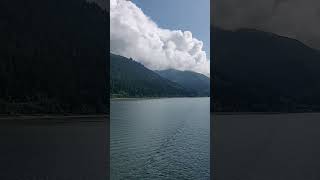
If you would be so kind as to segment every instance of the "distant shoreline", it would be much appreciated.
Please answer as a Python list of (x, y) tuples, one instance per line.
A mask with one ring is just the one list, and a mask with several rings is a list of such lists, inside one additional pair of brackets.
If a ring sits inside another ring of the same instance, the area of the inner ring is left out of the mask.
[(135, 97), (129, 98), (131, 97), (125, 98), (110, 98), (110, 100), (136, 100), (151, 99), (167, 99), (182, 98), (211, 98), (209, 97), (203, 96), (205, 97), (143, 97), (133, 98)]
[(87, 115), (50, 115), (40, 114), (38, 115), (0, 115), (0, 122), (102, 122), (108, 119), (109, 115), (105, 114)]
[(210, 112), (211, 114), (216, 115), (269, 115), (280, 114), (278, 115), (283, 114), (283, 115), (286, 114), (315, 114), (320, 113), (320, 112)]

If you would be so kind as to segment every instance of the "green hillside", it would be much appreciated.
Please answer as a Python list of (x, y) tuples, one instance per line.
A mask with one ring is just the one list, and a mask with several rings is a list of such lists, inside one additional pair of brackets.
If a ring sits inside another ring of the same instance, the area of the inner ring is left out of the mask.
[(169, 70), (154, 71), (156, 72), (163, 77), (184, 87), (188, 89), (192, 90), (196, 92), (197, 96), (207, 97), (210, 96), (210, 78), (209, 78), (205, 75), (190, 71), (181, 71), (173, 69), (167, 69)]
[(153, 71), (148, 69), (141, 64), (131, 59), (126, 58), (118, 55), (110, 54), (110, 96), (113, 97), (188, 97), (197, 95), (192, 91), (185, 88), (178, 84), (168, 80), (162, 77)]

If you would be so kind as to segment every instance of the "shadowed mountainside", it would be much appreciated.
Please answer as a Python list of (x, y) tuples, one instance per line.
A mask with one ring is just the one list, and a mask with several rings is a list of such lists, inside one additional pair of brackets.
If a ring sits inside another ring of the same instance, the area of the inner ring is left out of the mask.
[(197, 96), (208, 97), (210, 96), (210, 79), (206, 76), (202, 74), (190, 71), (181, 71), (173, 69), (167, 69), (169, 70), (154, 71), (163, 77), (184, 87), (193, 91), (195, 91)]
[(176, 83), (162, 77), (153, 71), (148, 69), (141, 64), (131, 59), (126, 58), (118, 55), (110, 54), (110, 91), (112, 97), (176, 97), (195, 96), (196, 93), (187, 89)]
[(320, 82), (318, 79), (320, 76), (320, 52), (307, 46), (296, 40), (270, 33), (249, 29), (242, 29), (235, 31), (230, 31), (214, 28), (213, 31), (213, 42), (212, 51), (214, 55), (214, 63), (212, 63), (214, 85), (211, 91), (215, 105), (215, 111), (222, 111), (267, 112), (271, 111), (280, 112), (293, 112), (316, 111), (320, 111)]
[(107, 88), (108, 74), (105, 67), (109, 65), (107, 60), (108, 54), (106, 50), (107, 44), (106, 40), (109, 35), (109, 31), (107, 27), (108, 20), (106, 11), (101, 9), (98, 5), (81, 0), (57, 0), (53, 1), (45, 0), (34, 0), (30, 1), (18, 0), (4, 0), (0, 2), (0, 48), (0, 83), (0, 113), (9, 114), (50, 113), (102, 113), (107, 111), (107, 98), (109, 93)]

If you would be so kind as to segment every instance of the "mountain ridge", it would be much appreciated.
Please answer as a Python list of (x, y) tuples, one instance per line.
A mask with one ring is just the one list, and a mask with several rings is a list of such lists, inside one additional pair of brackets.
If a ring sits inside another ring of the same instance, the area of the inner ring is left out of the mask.
[(182, 71), (174, 69), (168, 69), (166, 70), (156, 70), (155, 72), (162, 76), (163, 77), (179, 84), (188, 89), (190, 89), (196, 92), (197, 96), (201, 96), (206, 97), (210, 96), (210, 79), (206, 76), (203, 74), (188, 70)]
[(215, 39), (212, 48), (215, 60), (212, 64), (214, 70), (212, 74), (216, 83), (213, 89), (211, 90), (214, 96), (216, 111), (268, 111), (291, 112), (297, 112), (309, 110), (318, 111), (320, 103), (320, 96), (318, 92), (320, 89), (320, 84), (318, 81), (320, 65), (320, 54), (318, 50), (312, 48), (297, 40), (258, 30), (247, 30), (229, 31), (215, 28), (213, 38)]
[(70, 0), (66, 1), (62, 0), (49, 1), (37, 0), (27, 1), (3, 0), (0, 4), (0, 17), (2, 17), (0, 23), (0, 57), (1, 61), (0, 66), (0, 114), (5, 114), (9, 115), (16, 114), (88, 114), (107, 113), (109, 106), (107, 99), (109, 89), (107, 88), (108, 74), (106, 67), (108, 54), (106, 50), (107, 46), (106, 41), (109, 33), (107, 28), (108, 20), (107, 11), (102, 9), (94, 3), (89, 3), (84, 0)]
[(110, 53), (110, 89), (111, 97), (191, 97), (195, 96), (195, 92), (189, 90), (176, 83), (162, 77), (153, 71), (147, 68), (140, 63), (128, 58)]

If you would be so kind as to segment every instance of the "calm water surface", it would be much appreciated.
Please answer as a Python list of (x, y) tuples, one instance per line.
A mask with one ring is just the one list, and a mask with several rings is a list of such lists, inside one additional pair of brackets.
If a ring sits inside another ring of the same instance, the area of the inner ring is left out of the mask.
[(215, 131), (216, 135), (214, 141), (216, 155), (214, 164), (215, 164), (216, 179), (231, 180), (319, 180), (320, 178), (320, 122), (320, 113), (300, 113), (296, 114), (251, 114), (215, 115), (214, 119)]
[(169, 179), (173, 180), (178, 179), (209, 179), (210, 159), (210, 98), (169, 98), (165, 99), (115, 100), (111, 101), (111, 113), (110, 117), (111, 133), (110, 141), (111, 169), (111, 179)]
[(104, 117), (97, 119), (86, 118), (66, 120), (56, 119), (44, 120), (37, 118), (30, 120), (17, 121), (14, 117), (8, 121), (0, 120), (0, 179), (3, 180), (105, 180), (106, 174), (106, 163), (105, 163), (107, 147), (105, 146), (106, 138), (106, 125)]

